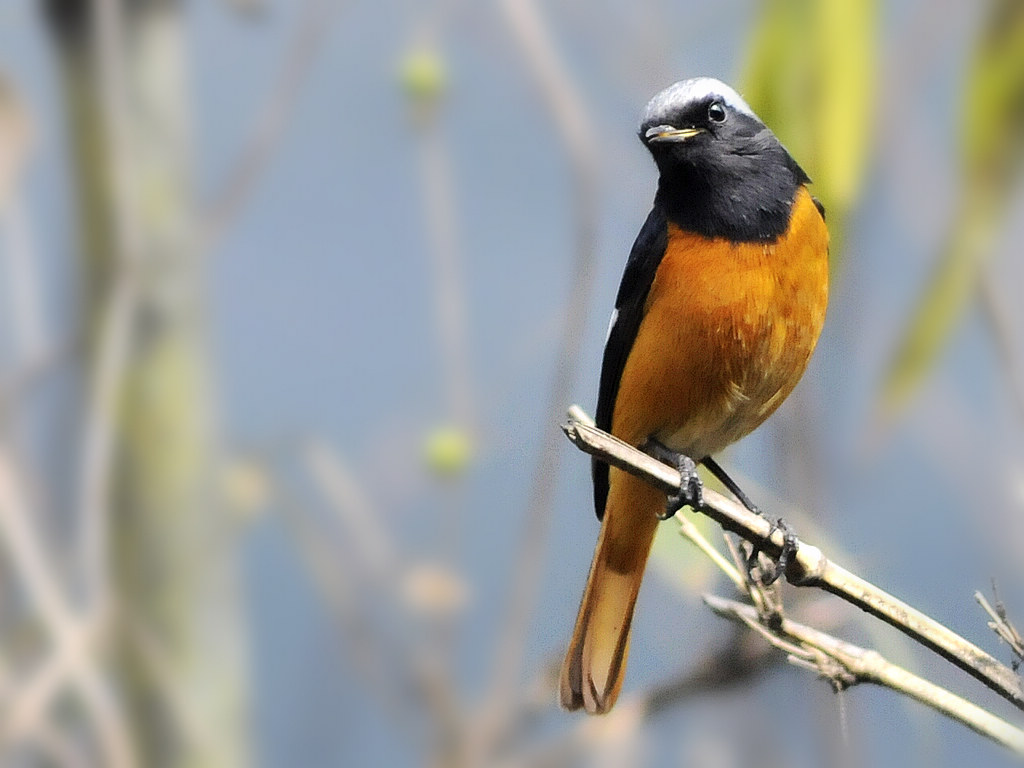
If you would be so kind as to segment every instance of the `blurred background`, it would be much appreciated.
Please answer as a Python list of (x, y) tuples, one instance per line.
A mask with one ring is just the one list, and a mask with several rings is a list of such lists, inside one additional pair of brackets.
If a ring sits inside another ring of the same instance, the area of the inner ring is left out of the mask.
[[(971, 596), (996, 578), (1011, 615), (1024, 622), (1024, 260), (1024, 3), (1019, 0), (625, 2), (252, 0), (46, 0), (0, 3), (0, 765), (9, 766), (655, 766), (1011, 765), (1002, 748), (887, 690), (863, 686), (841, 693), (703, 608), (701, 592), (732, 593), (710, 565), (665, 524), (639, 601), (624, 696), (611, 716), (595, 720), (557, 710), (554, 685), (596, 539), (587, 460), (557, 429), (573, 401), (593, 413), (605, 327), (625, 258), (654, 197), (655, 169), (635, 135), (637, 115), (652, 94), (682, 77), (714, 75), (736, 86), (813, 177), (833, 234), (831, 307), (819, 349), (799, 389), (764, 427), (720, 458), (756, 501), (841, 562), (1010, 663)], [(785, 588), (788, 615), (863, 645), (1013, 720), (1021, 715), (962, 673), (836, 600)]]

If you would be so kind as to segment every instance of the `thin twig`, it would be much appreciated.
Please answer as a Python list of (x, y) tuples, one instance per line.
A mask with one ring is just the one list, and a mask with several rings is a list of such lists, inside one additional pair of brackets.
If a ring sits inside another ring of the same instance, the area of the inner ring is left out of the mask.
[(338, 453), (322, 440), (312, 438), (304, 448), (304, 461), (314, 481), (328, 502), (328, 506), (351, 543), (352, 556), (363, 571), (384, 594), (394, 587), (395, 575), (403, 571), (393, 534), (381, 523), (385, 518), (373, 506), (352, 470)]
[(340, 8), (340, 0), (307, 0), (302, 17), (288, 48), (282, 68), (257, 117), (249, 123), (253, 128), (252, 133), (242, 144), (242, 150), (199, 222), (197, 242), (199, 252), (204, 253), (213, 248), (233, 221), (255, 188), (258, 178), (268, 165), (286, 131), (302, 86)]
[(746, 585), (745, 577), (737, 567), (726, 559), (718, 550), (714, 548), (700, 532), (696, 525), (688, 518), (684, 516), (676, 516), (676, 520), (680, 525), (680, 534), (700, 549), (730, 579), (739, 591), (745, 591)]
[[(985, 684), (1019, 708), (1024, 710), (1024, 686), (1014, 671), (938, 622), (843, 568), (829, 561), (818, 548), (798, 541), (798, 549), (786, 572), (787, 579), (797, 586), (815, 586), (834, 594), (888, 623), (937, 653)], [(570, 422), (562, 427), (567, 436), (577, 447), (643, 479), (667, 493), (677, 492), (680, 480), (678, 472), (607, 433), (577, 422)], [(784, 543), (782, 532), (772, 527), (770, 522), (710, 489), (704, 489), (704, 506), (700, 511), (772, 556), (778, 556)]]
[(1005, 609), (996, 597), (997, 605), (994, 609), (980, 591), (976, 591), (974, 595), (975, 599), (992, 620), (987, 624), (1001, 639), (1008, 644), (1017, 658), (1017, 663), (1024, 660), (1024, 639), (1016, 628), (1006, 615)]
[[(1019, 754), (1024, 754), (1024, 732), (972, 703), (889, 662), (875, 651), (858, 647), (815, 629), (784, 618), (777, 627), (764, 627), (760, 622), (757, 611), (751, 606), (707, 594), (703, 601), (718, 615), (735, 620), (758, 630), (774, 645), (800, 659), (815, 659), (812, 668), (842, 687), (862, 682), (878, 684), (900, 692), (951, 718)], [(815, 658), (815, 651), (823, 656)]]

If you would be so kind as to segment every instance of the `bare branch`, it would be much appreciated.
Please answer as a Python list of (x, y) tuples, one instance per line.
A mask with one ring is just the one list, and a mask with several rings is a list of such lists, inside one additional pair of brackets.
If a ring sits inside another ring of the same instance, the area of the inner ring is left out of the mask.
[(125, 266), (116, 277), (108, 300), (102, 310), (95, 364), (89, 372), (89, 389), (78, 478), (80, 507), (78, 517), (81, 528), (82, 556), (88, 595), (100, 612), (106, 612), (111, 598), (109, 584), (110, 511), (109, 506), (115, 447), (116, 408), (132, 339), (132, 317), (139, 297), (133, 267)]
[[(1012, 651), (1017, 658), (1014, 668), (1024, 659), (1024, 639), (1008, 617), (1005, 608), (996, 593), (995, 597), (996, 605), (994, 609), (979, 590), (974, 593), (975, 599), (992, 620), (987, 624), (1001, 639), (1009, 645)], [(993, 583), (993, 592), (996, 587)]]
[[(1024, 710), (1024, 686), (1014, 671), (938, 622), (843, 568), (829, 561), (817, 547), (799, 541), (797, 553), (786, 570), (787, 580), (798, 586), (815, 586), (836, 595), (895, 627), (984, 683), (1019, 708)], [(570, 440), (582, 450), (643, 479), (667, 493), (677, 492), (680, 480), (678, 472), (607, 433), (579, 422), (570, 422), (562, 427)], [(711, 489), (705, 489), (703, 513), (772, 556), (779, 555), (783, 544), (783, 532), (772, 529), (771, 523)]]
[(953, 719), (963, 723), (975, 731), (1019, 754), (1024, 754), (1024, 732), (972, 703), (889, 662), (875, 651), (862, 648), (788, 619), (783, 619), (777, 627), (766, 627), (759, 620), (758, 614), (754, 607), (706, 594), (703, 601), (718, 615), (738, 621), (761, 632), (769, 642), (792, 655), (799, 661), (812, 661), (810, 667), (831, 681), (834, 687), (840, 688), (862, 682), (878, 684), (900, 692)]
[(62, 588), (55, 578), (54, 569), (49, 567), (50, 558), (35, 532), (16, 477), (11, 470), (10, 462), (0, 455), (0, 540), (8, 549), (15, 571), (21, 576), (28, 594), (56, 647), (56, 653), (31, 684), (17, 709), (6, 713), (0, 725), (0, 742), (16, 740), (29, 734), (56, 694), (69, 682), (73, 685), (90, 717), (94, 719), (97, 731), (106, 754), (106, 763), (114, 768), (129, 768), (136, 765), (131, 743), (115, 697), (108, 683), (98, 671), (91, 645), (94, 628), (83, 624), (66, 603)]

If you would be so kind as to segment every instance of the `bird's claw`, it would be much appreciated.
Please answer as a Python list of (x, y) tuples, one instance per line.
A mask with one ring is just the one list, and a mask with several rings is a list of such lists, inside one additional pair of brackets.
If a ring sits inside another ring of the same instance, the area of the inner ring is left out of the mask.
[(798, 540), (792, 528), (781, 518), (778, 518), (771, 523), (768, 535), (769, 539), (776, 530), (782, 530), (784, 538), (784, 542), (778, 558), (774, 560), (770, 569), (765, 569), (760, 563), (759, 556), (762, 550), (758, 547), (754, 547), (751, 552), (746, 564), (748, 578), (753, 578), (751, 574), (755, 567), (759, 567), (760, 575), (760, 582), (765, 586), (771, 586), (786, 570), (790, 561), (798, 550)]
[(691, 458), (681, 453), (670, 450), (652, 437), (641, 448), (660, 461), (670, 464), (676, 468), (680, 475), (680, 485), (677, 492), (668, 495), (664, 512), (658, 515), (660, 520), (668, 520), (686, 505), (694, 509), (703, 508), (703, 484), (697, 471), (697, 463)]

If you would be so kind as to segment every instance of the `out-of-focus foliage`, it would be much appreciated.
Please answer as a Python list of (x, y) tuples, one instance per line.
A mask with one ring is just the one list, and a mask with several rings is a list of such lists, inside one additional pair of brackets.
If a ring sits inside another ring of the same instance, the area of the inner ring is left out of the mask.
[(400, 66), (399, 76), (401, 85), (408, 99), (416, 105), (432, 106), (443, 94), (447, 85), (447, 75), (443, 61), (438, 53), (431, 49), (419, 49), (408, 54)]
[(436, 429), (427, 435), (423, 448), (424, 458), (429, 469), (436, 475), (443, 478), (452, 478), (462, 474), (471, 460), (473, 454), (471, 438), (465, 430), (451, 426), (444, 426)]
[(814, 180), (814, 193), (826, 207), (832, 240), (831, 262), (833, 274), (837, 266), (845, 215), (856, 201), (860, 191), (871, 142), (876, 72), (877, 4), (872, 0), (861, 2), (816, 2), (812, 0), (765, 0), (754, 34), (742, 82), (742, 92), (749, 103), (773, 130)]
[(961, 196), (939, 263), (917, 305), (888, 370), (883, 387), (883, 411), (889, 415), (900, 409), (919, 386), (972, 301), (994, 237), (1005, 214), (1011, 188), (1019, 175), (1024, 149), (1024, 3), (1019, 0), (996, 0), (992, 3), (989, 18), (978, 42), (964, 85), (960, 149), (962, 161)]
[(964, 96), (964, 107), (961, 111), (963, 138), (964, 175), (969, 183), (993, 185), (1001, 192), (1014, 181), (1024, 154), (1024, 3), (1019, 0), (994, 0), (988, 26), (983, 32), (971, 66)]

